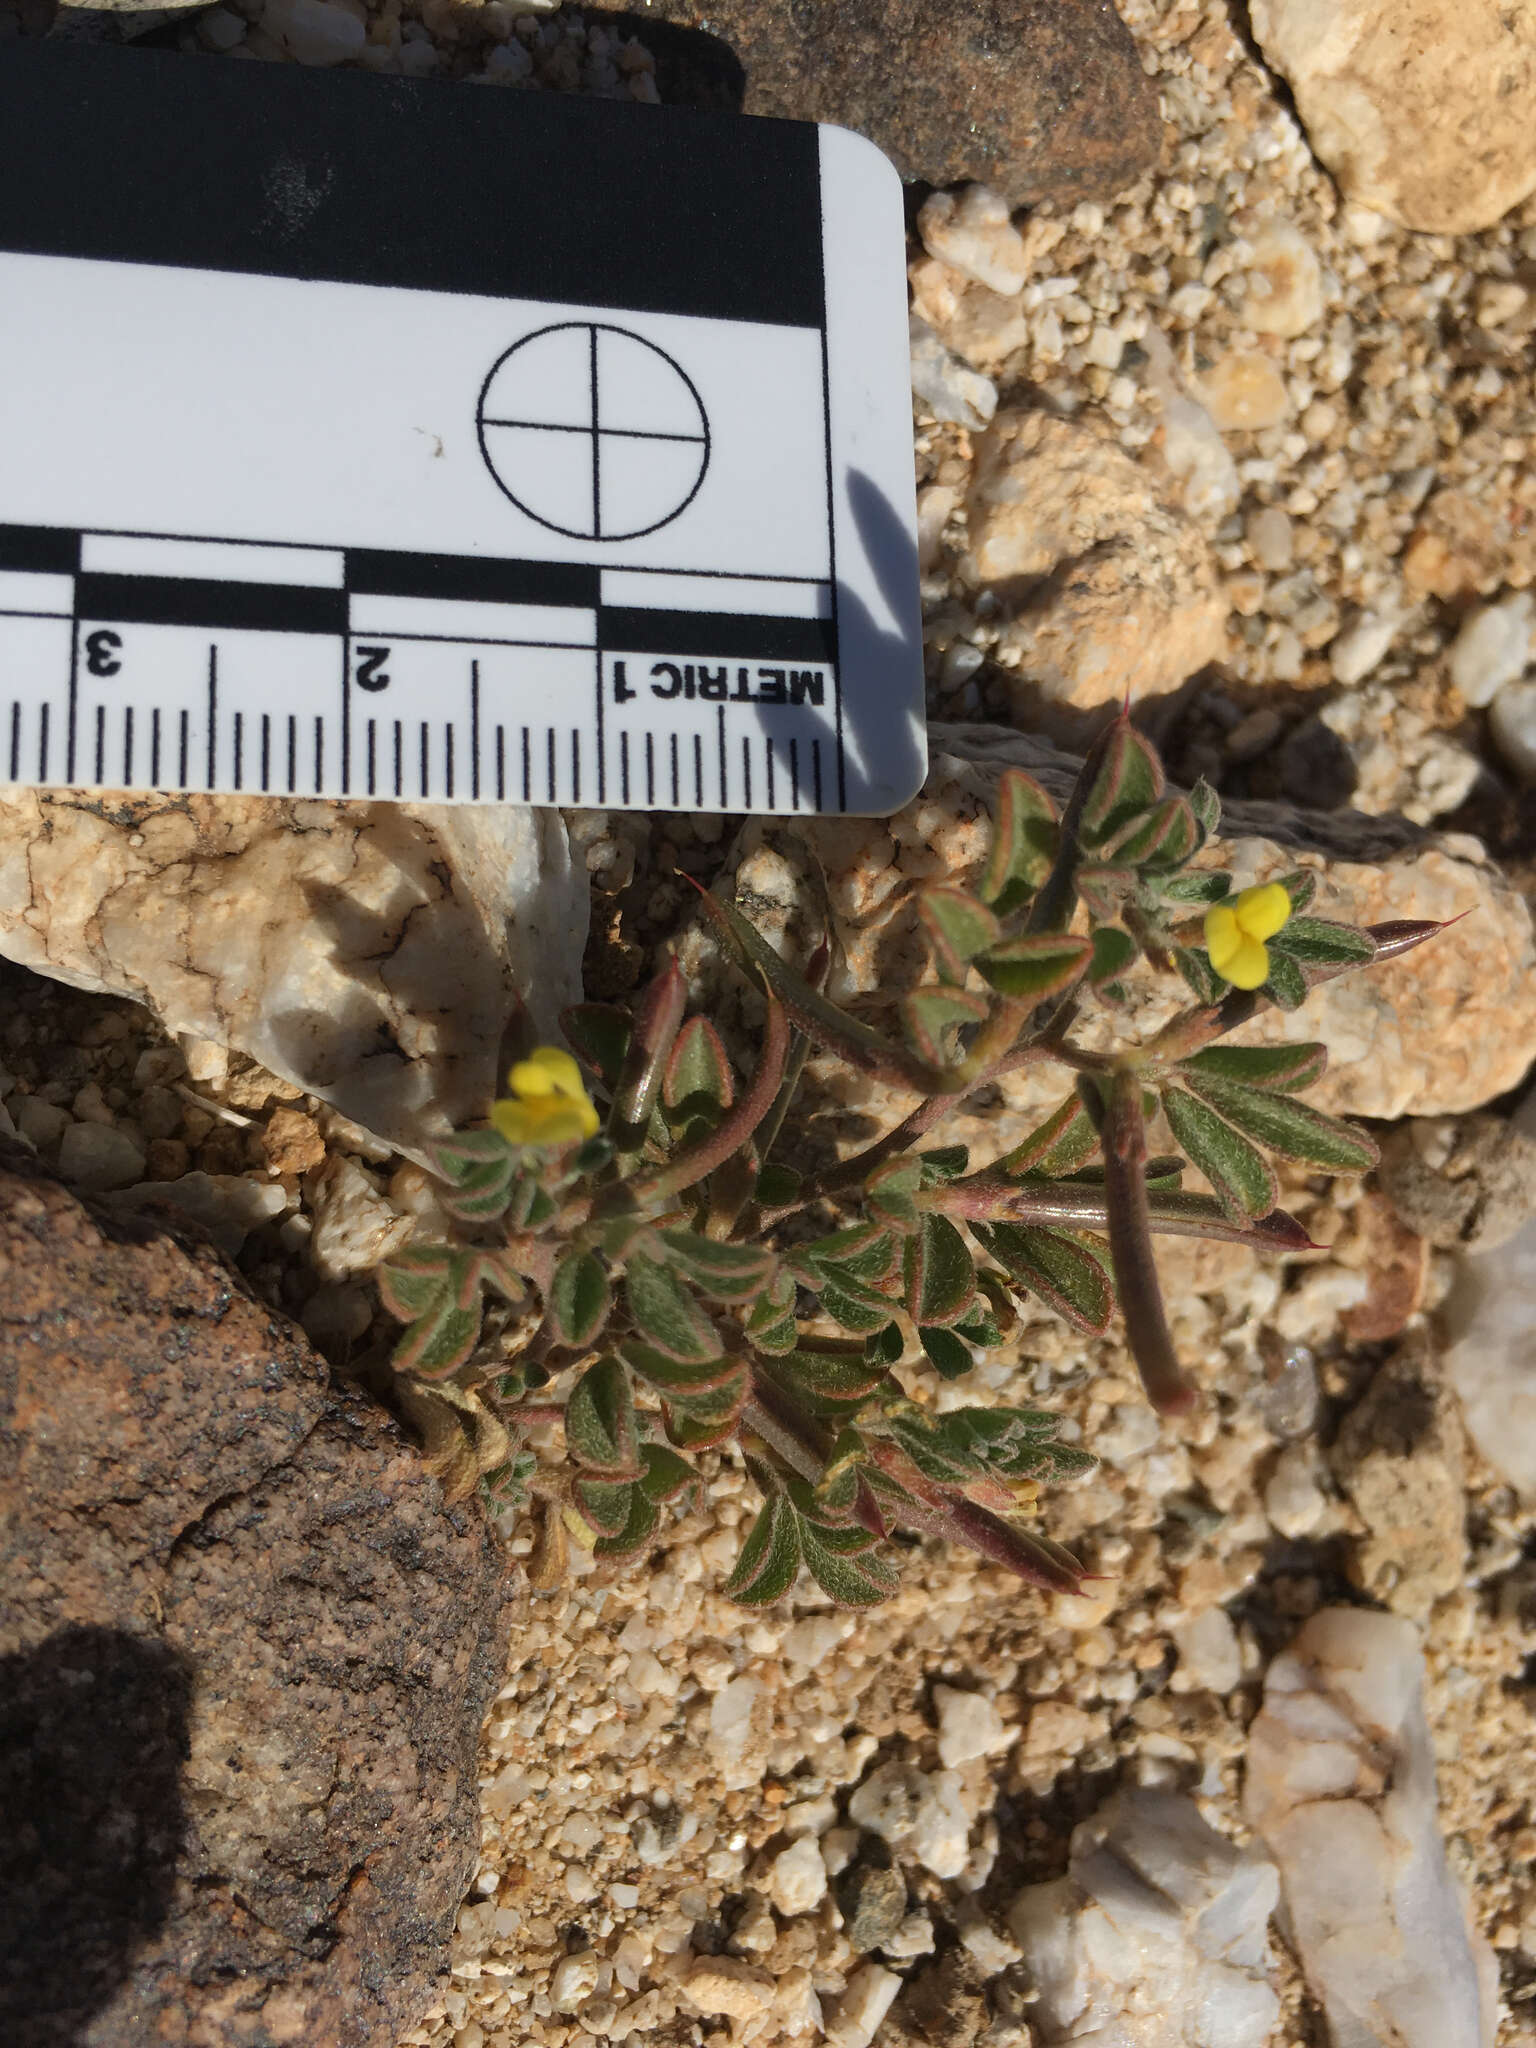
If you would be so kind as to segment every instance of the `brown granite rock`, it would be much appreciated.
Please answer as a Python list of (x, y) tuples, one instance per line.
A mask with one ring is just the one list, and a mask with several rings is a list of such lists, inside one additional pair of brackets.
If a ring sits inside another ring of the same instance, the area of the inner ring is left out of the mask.
[(706, 30), (730, 46), (746, 68), (746, 112), (835, 123), (862, 132), (891, 157), (904, 179), (942, 185), (974, 178), (992, 186), (1012, 204), (1110, 198), (1157, 162), (1163, 136), (1157, 93), (1142, 70), (1132, 36), (1107, 0), (814, 0), (654, 0), (635, 15)]
[(0, 1161), (0, 1588), (0, 2038), (38, 2048), (215, 2048), (388, 2043), (418, 2015), (473, 1869), (478, 1840), (475, 1755), (481, 1713), (500, 1674), (507, 1584), (495, 1539), (472, 1513), (450, 1511), (394, 1423), (359, 1396), (330, 1388), (325, 1367), (293, 1328), (258, 1304), (212, 1250), (154, 1221), (104, 1221), (6, 1147)]

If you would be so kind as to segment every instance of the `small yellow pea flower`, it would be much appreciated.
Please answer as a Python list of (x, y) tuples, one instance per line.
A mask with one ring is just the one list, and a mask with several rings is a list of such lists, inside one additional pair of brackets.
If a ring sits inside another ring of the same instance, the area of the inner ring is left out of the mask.
[(1207, 949), (1212, 968), (1234, 986), (1245, 991), (1260, 987), (1269, 974), (1269, 952), (1264, 942), (1280, 931), (1291, 915), (1291, 898), (1282, 883), (1274, 882), (1245, 889), (1230, 903), (1218, 903), (1205, 911), (1204, 928)]
[(512, 1097), (496, 1101), (491, 1110), (491, 1123), (510, 1144), (552, 1146), (587, 1138), (597, 1132), (601, 1118), (585, 1090), (576, 1060), (562, 1048), (538, 1046), (527, 1059), (514, 1063), (507, 1078)]

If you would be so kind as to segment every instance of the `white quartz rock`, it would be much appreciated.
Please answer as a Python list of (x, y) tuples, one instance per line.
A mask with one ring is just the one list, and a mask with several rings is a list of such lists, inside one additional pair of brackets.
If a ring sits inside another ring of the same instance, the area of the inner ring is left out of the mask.
[(1280, 2007), (1266, 1974), (1266, 1926), (1278, 1892), (1275, 1869), (1260, 1853), (1239, 1849), (1205, 1823), (1191, 1799), (1171, 1791), (1142, 1787), (1119, 1792), (1073, 1832), (1067, 1877), (1020, 1891), (1009, 1912), (1009, 1927), (1040, 1995), (1031, 2015), (1044, 2048), (1077, 2041), (1098, 2048), (1266, 2048)]
[(991, 379), (974, 370), (955, 356), (927, 323), (914, 315), (909, 322), (911, 386), (914, 399), (937, 421), (954, 423), (978, 432), (992, 419), (998, 404), (997, 388)]
[(1249, 1732), (1245, 1805), (1248, 1818), (1276, 1858), (1282, 1877), (1284, 1921), (1338, 2048), (1493, 2048), (1497, 2004), (1491, 1952), (1469, 1926), (1466, 1902), (1448, 1868), (1437, 1819), (1434, 1764), (1422, 1698), (1423, 1664), (1415, 1626), (1398, 1616), (1334, 1607), (1315, 1614), (1267, 1673), (1265, 1705)]
[(1488, 705), (1505, 685), (1519, 679), (1531, 656), (1536, 600), (1527, 592), (1521, 592), (1498, 603), (1484, 606), (1473, 612), (1462, 625), (1450, 654), (1450, 672), (1457, 689), (1468, 704), (1480, 708)]
[(929, 254), (969, 278), (1004, 297), (1020, 294), (1028, 274), (1029, 260), (1025, 242), (1012, 223), (1006, 200), (984, 185), (972, 184), (959, 193), (935, 192), (925, 202), (918, 214), (917, 229)]
[(379, 1139), (420, 1160), (430, 1140), (484, 1112), (502, 1079), (494, 1072), (500, 1035), (516, 995), (523, 995), (542, 1037), (554, 1036), (560, 1007), (576, 1000), (589, 907), (585, 876), (574, 871), (559, 813), (508, 806), (397, 805), (251, 797), (93, 795), (0, 790), (0, 954), (78, 988), (134, 997), (171, 1029), (251, 1055), (267, 1070), (326, 1100)]

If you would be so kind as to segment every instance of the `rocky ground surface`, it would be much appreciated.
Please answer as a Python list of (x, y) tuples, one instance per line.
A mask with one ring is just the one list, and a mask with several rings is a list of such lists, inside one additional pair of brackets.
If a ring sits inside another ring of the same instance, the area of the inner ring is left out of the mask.
[[(1240, 812), (1245, 880), (1299, 837), (1340, 910), (1468, 916), (1445, 954), (1402, 963), (1390, 1001), (1363, 997), (1310, 1023), (1334, 1045), (1333, 1107), (1391, 1121), (1377, 1181), (1285, 1190), (1320, 1250), (1261, 1265), (1238, 1248), (1173, 1241), (1162, 1258), (1175, 1335), (1207, 1394), (1194, 1424), (1159, 1424), (1116, 1337), (1089, 1344), (1044, 1317), (976, 1376), (982, 1393), (1030, 1389), (1103, 1464), (1044, 1508), (1097, 1576), (1080, 1597), (1043, 1600), (970, 1559), (914, 1552), (896, 1600), (861, 1619), (805, 1593), (750, 1619), (720, 1596), (752, 1490), (728, 1458), (641, 1568), (598, 1570), (537, 1523), (510, 1532), (522, 1569), (508, 1667), (482, 1736), (481, 1853), (444, 1977), (401, 2048), (683, 2048), (828, 2039), (838, 2048), (1043, 2048), (1088, 2034), (1117, 2048), (1323, 2048), (1339, 2039), (1448, 2048), (1536, 2045), (1536, 1523), (1530, 1316), (1536, 1139), (1513, 1111), (1531, 1048), (1536, 820), (1535, 31), (1528, 6), (1421, 0), (1395, 10), (1351, 0), (1325, 40), (1284, 0), (1124, 0), (1128, 37), (1083, 5), (1078, 114), (1040, 134), (1022, 84), (989, 133), (1035, 137), (1027, 163), (958, 159), (956, 133), (915, 134), (905, 79), (849, 62), (799, 108), (869, 127), (927, 184), (980, 173), (1003, 193), (913, 191), (914, 430), (931, 709), (956, 760), (898, 820), (827, 828), (818, 837), (852, 993), (909, 959), (903, 886), (975, 860), (992, 725), (1071, 747), (1102, 705), (1130, 691), (1182, 779), (1205, 772)], [(366, 1272), (433, 1215), (417, 1113), (462, 1051), (409, 995), (449, 968), (488, 1006), (528, 943), (487, 923), (475, 846), (432, 857), (433, 819), (366, 855), (383, 877), (355, 929), (332, 918), (324, 1000), (360, 1030), (413, 1023), (384, 1080), (411, 1077), (410, 1114), (381, 1136), (339, 1071), (336, 1033), (303, 985), (306, 1032), (272, 1028), (297, 967), (229, 956), (242, 901), (271, 901), (259, 831), (241, 838), (249, 891), (204, 901), (223, 859), (214, 824), (175, 806), (135, 816), (6, 802), (7, 883), (0, 1103), (46, 1166), (123, 1211), (167, 1199), (210, 1229), (253, 1286), (342, 1368), (367, 1363), (383, 1335)], [(153, 34), (215, 57), (333, 63), (513, 87), (729, 103), (743, 82), (668, 23), (488, 0), (232, 0)], [(734, 875), (756, 914), (797, 943), (809, 892), (803, 846), (734, 819), (569, 816), (594, 908), (584, 976), (594, 995), (632, 991), (688, 912), (673, 871)], [(98, 904), (31, 879), (66, 824), (139, 891), (193, 872), (178, 966), (103, 928)], [(459, 906), (452, 947), (412, 959), (405, 993), (376, 969), (435, 890)], [(955, 119), (1028, 67), (987, 71), (987, 10), (952, 8), (951, 54), (977, 47), (978, 78), (945, 75)], [(534, 928), (568, 900), (563, 844), (521, 849), (517, 905)], [(829, 1142), (884, 1108), (818, 1080)], [(916, 65), (937, 61), (900, 9), (858, 20)], [(686, 941), (690, 971), (730, 1011), (709, 948)], [(1009, 1103), (973, 1103), (968, 1136), (993, 1143)], [(776, 8), (737, 8), (767, 52), (783, 31)]]

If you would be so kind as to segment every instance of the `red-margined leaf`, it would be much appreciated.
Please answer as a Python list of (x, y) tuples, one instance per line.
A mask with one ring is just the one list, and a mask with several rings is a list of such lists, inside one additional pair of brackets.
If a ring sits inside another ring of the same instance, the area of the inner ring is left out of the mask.
[(868, 1608), (890, 1597), (899, 1583), (896, 1570), (874, 1546), (876, 1538), (862, 1529), (838, 1529), (800, 1517), (799, 1538), (803, 1564), (823, 1592), (839, 1606), (850, 1609)]
[(787, 1498), (776, 1488), (770, 1495), (743, 1544), (736, 1566), (724, 1587), (725, 1594), (744, 1606), (771, 1606), (791, 1589), (801, 1564), (799, 1520)]
[(478, 1293), (470, 1306), (459, 1306), (446, 1293), (436, 1306), (411, 1324), (393, 1353), (393, 1369), (429, 1381), (447, 1380), (470, 1359), (480, 1334), (482, 1309)]
[(953, 988), (930, 987), (917, 990), (901, 999), (898, 1009), (907, 1039), (919, 1056), (937, 1066), (945, 1064), (951, 1055), (945, 1039), (953, 1028), (982, 1021), (990, 1013), (987, 999), (977, 992)]
[(1366, 931), (1346, 924), (1305, 916), (1292, 916), (1285, 926), (1267, 942), (1272, 951), (1288, 956), (1304, 967), (1343, 968), (1368, 964), (1376, 958), (1376, 945)]
[(980, 897), (1001, 917), (1007, 917), (1026, 902), (1047, 877), (1057, 846), (1057, 814), (1054, 804), (1041, 786), (1018, 769), (1008, 768), (1000, 776), (994, 808), (991, 844), (979, 887)]
[[(515, 1304), (523, 1299), (526, 1293), (525, 1276), (516, 1265), (511, 1248), (493, 1246), (457, 1254), (462, 1270), (462, 1287), (489, 1288)], [(467, 1305), (467, 1296), (460, 1292), (460, 1305)]]
[(815, 1400), (842, 1402), (862, 1400), (880, 1386), (885, 1370), (861, 1351), (831, 1352), (802, 1347), (775, 1363), (773, 1376)]
[(1116, 865), (1158, 869), (1174, 869), (1192, 856), (1199, 844), (1200, 830), (1188, 801), (1179, 795), (1164, 798), (1138, 817), (1133, 818), (1105, 843), (1102, 857)]
[(1134, 817), (1150, 808), (1162, 794), (1165, 785), (1161, 763), (1150, 743), (1121, 714), (1106, 733), (1102, 756), (1082, 807), (1080, 829), (1084, 844), (1097, 846), (1108, 840)]
[(631, 1035), (630, 1017), (615, 1005), (584, 1003), (562, 1010), (560, 1021), (563, 1033), (579, 1059), (611, 1088), (617, 1084)]
[(1055, 1178), (1073, 1171), (1091, 1159), (1099, 1147), (1099, 1138), (1079, 1096), (1074, 1093), (1042, 1124), (997, 1161), (992, 1171), (1010, 1178), (1031, 1174), (1044, 1178)]
[(969, 1163), (968, 1149), (962, 1145), (953, 1145), (924, 1151), (918, 1155), (921, 1171), (921, 1186), (925, 1189), (952, 1182), (965, 1174)]
[(665, 1229), (659, 1234), (673, 1260), (690, 1281), (717, 1300), (739, 1304), (756, 1298), (772, 1276), (776, 1265), (775, 1255), (765, 1246), (719, 1241), (683, 1228)]
[(1089, 983), (1097, 989), (1113, 982), (1134, 963), (1137, 953), (1136, 943), (1127, 932), (1113, 925), (1102, 925), (1095, 928), (1091, 936), (1092, 951), (1088, 974)]
[(886, 1368), (899, 1362), (905, 1350), (905, 1339), (900, 1325), (893, 1321), (865, 1338), (865, 1355), (872, 1364)]
[(871, 1214), (898, 1232), (906, 1233), (916, 1227), (918, 1215), (915, 1198), (922, 1186), (923, 1172), (920, 1157), (909, 1155), (887, 1160), (866, 1177), (864, 1189), (865, 1206)]
[(1265, 1090), (1296, 1093), (1316, 1083), (1327, 1069), (1328, 1051), (1322, 1043), (1310, 1042), (1291, 1045), (1246, 1047), (1211, 1045), (1180, 1063), (1182, 1073), (1194, 1085), (1203, 1078), (1240, 1083)]
[(1317, 885), (1317, 875), (1309, 870), (1293, 870), (1278, 878), (1289, 896), (1293, 916), (1305, 912), (1315, 896)]
[(538, 1187), (537, 1176), (518, 1174), (510, 1152), (499, 1158), (490, 1158), (462, 1170), (453, 1184), (439, 1195), (443, 1207), (450, 1215), (465, 1221), (490, 1221), (509, 1211), (511, 1227), (518, 1227), (530, 1213)]
[(744, 1094), (723, 1112), (715, 1128), (677, 1153), (664, 1170), (643, 1183), (647, 1194), (668, 1196), (687, 1189), (726, 1164), (749, 1140), (774, 1104), (788, 1053), (790, 1036), (785, 1009), (770, 992), (767, 1000), (763, 1044), (758, 1064)]
[(824, 1312), (842, 1327), (856, 1334), (867, 1335), (883, 1327), (889, 1316), (889, 1305), (854, 1292), (831, 1281), (825, 1281), (819, 1290), (820, 1305)]
[(749, 1311), (744, 1328), (747, 1339), (755, 1349), (769, 1356), (778, 1356), (793, 1350), (798, 1340), (798, 1330), (795, 1314), (796, 1286), (791, 1274), (780, 1272), (768, 1285)]
[(1204, 950), (1174, 945), (1172, 952), (1173, 963), (1201, 1005), (1210, 1006), (1220, 1002), (1227, 990), (1228, 984), (1213, 969)]
[(402, 1322), (410, 1322), (431, 1310), (443, 1299), (451, 1299), (454, 1291), (453, 1248), (445, 1244), (424, 1244), (407, 1246), (377, 1271), (376, 1278), (381, 1300), (387, 1312)]
[(750, 1389), (750, 1379), (745, 1369), (741, 1369), (726, 1385), (711, 1393), (664, 1399), (663, 1420), (671, 1442), (681, 1450), (700, 1451), (714, 1447), (737, 1434)]
[(938, 971), (945, 980), (957, 983), (964, 981), (967, 963), (978, 953), (999, 941), (1003, 931), (995, 914), (964, 890), (949, 885), (931, 885), (919, 890), (917, 900), (918, 915), (925, 929)]
[(919, 1230), (904, 1242), (903, 1255), (904, 1302), (915, 1324), (945, 1327), (963, 1318), (976, 1298), (975, 1262), (962, 1234), (947, 1217), (930, 1212), (923, 1214)]
[(1189, 791), (1189, 802), (1202, 831), (1206, 838), (1214, 837), (1219, 829), (1221, 806), (1219, 795), (1209, 782), (1202, 775)]
[(643, 1468), (639, 1483), (650, 1500), (666, 1503), (682, 1498), (697, 1482), (698, 1476), (693, 1467), (669, 1446), (646, 1442), (641, 1448)]
[(1264, 1216), (1277, 1205), (1279, 1189), (1275, 1174), (1260, 1150), (1206, 1103), (1180, 1088), (1166, 1087), (1161, 1098), (1170, 1129), (1194, 1166), (1207, 1178), (1230, 1216)]
[(615, 1087), (607, 1134), (621, 1152), (634, 1152), (643, 1143), (659, 1093), (668, 1057), (683, 1021), (687, 988), (675, 958), (669, 956), (665, 965), (648, 986), (635, 1009), (629, 1041)]
[(515, 1163), (515, 1150), (494, 1128), (458, 1132), (430, 1147), (430, 1155), (436, 1173), (452, 1185), (461, 1185), (471, 1176), (492, 1165), (504, 1167), (508, 1175)]
[(659, 1521), (658, 1508), (643, 1486), (636, 1482), (628, 1488), (628, 1513), (622, 1528), (612, 1535), (603, 1535), (594, 1545), (594, 1556), (601, 1558), (621, 1559), (634, 1556), (645, 1547), (654, 1535)]
[(725, 1353), (704, 1362), (682, 1363), (631, 1337), (625, 1337), (619, 1346), (620, 1352), (635, 1374), (669, 1398), (682, 1398), (713, 1393), (730, 1384), (741, 1369), (739, 1362)]
[(591, 1251), (576, 1249), (567, 1253), (556, 1269), (548, 1299), (547, 1318), (555, 1343), (578, 1350), (592, 1342), (607, 1320), (613, 1301), (607, 1275), (601, 1262)]
[(644, 1255), (631, 1256), (625, 1275), (625, 1294), (630, 1316), (637, 1331), (650, 1345), (683, 1363), (698, 1363), (717, 1357), (722, 1347), (714, 1325), (674, 1272)]
[(926, 1094), (944, 1087), (945, 1077), (906, 1049), (887, 1040), (873, 1028), (844, 1013), (788, 966), (740, 912), (701, 888), (704, 913), (730, 949), (756, 977), (761, 976), (783, 1004), (792, 1023), (816, 1045), (839, 1054), (848, 1064), (893, 1084), (912, 1087)]
[(716, 1026), (700, 1014), (686, 1019), (674, 1044), (667, 1063), (663, 1083), (663, 1100), (667, 1108), (682, 1116), (724, 1111), (735, 1099), (734, 1077)]
[(1299, 1163), (1338, 1172), (1359, 1173), (1369, 1171), (1380, 1161), (1377, 1147), (1365, 1134), (1298, 1101), (1207, 1072), (1190, 1073), (1187, 1068), (1182, 1071), (1188, 1085), (1230, 1123), (1271, 1151)]
[(1113, 1284), (1104, 1259), (1078, 1237), (1047, 1228), (1005, 1222), (972, 1226), (974, 1235), (1010, 1279), (1037, 1296), (1076, 1327), (1096, 1335), (1107, 1329), (1115, 1304)]
[(954, 1330), (941, 1327), (919, 1326), (918, 1334), (923, 1349), (936, 1371), (947, 1380), (960, 1377), (973, 1370), (975, 1362), (969, 1344)]
[(574, 1459), (585, 1469), (604, 1478), (634, 1478), (640, 1470), (634, 1401), (628, 1371), (619, 1358), (607, 1354), (587, 1369), (566, 1403), (564, 1422), (567, 1443)]
[(1282, 951), (1275, 950), (1271, 942), (1268, 961), (1268, 972), (1263, 986), (1263, 993), (1282, 1010), (1291, 1011), (1299, 1008), (1306, 999), (1309, 989), (1307, 976), (1300, 963)]
[(1157, 878), (1155, 886), (1157, 894), (1165, 903), (1206, 906), (1225, 900), (1232, 892), (1232, 877), (1224, 871), (1214, 870), (1194, 870)]
[(795, 1257), (809, 1268), (808, 1277), (814, 1285), (815, 1274), (830, 1272), (888, 1292), (896, 1286), (900, 1267), (899, 1241), (892, 1231), (879, 1220), (866, 1220), (817, 1239), (800, 1248)]
[(984, 979), (1001, 993), (1015, 1000), (1039, 1002), (1068, 988), (1084, 971), (1092, 953), (1088, 938), (1040, 932), (1011, 939), (977, 957), (974, 963)]
[(579, 1513), (598, 1536), (615, 1536), (625, 1528), (631, 1511), (633, 1483), (626, 1479), (613, 1480), (595, 1479), (582, 1475), (573, 1482), (572, 1493)]

